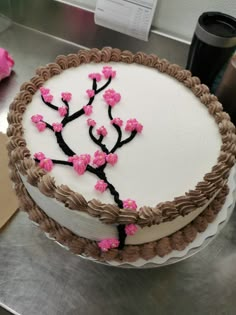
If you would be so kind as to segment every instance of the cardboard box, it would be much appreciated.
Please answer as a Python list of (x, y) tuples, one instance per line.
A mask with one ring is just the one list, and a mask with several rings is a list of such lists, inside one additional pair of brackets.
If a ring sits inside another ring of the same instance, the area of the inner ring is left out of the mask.
[(6, 151), (7, 136), (1, 133), (0, 134), (0, 229), (4, 226), (18, 209), (18, 200), (15, 194), (13, 187), (12, 188), (13, 185), (9, 177), (8, 160), (7, 149)]

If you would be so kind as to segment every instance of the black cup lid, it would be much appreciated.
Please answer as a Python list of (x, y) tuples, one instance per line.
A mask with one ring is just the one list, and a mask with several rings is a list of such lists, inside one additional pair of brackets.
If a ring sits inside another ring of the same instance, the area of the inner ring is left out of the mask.
[(204, 12), (199, 18), (196, 28), (195, 32), (197, 37), (202, 41), (212, 46), (220, 47), (224, 48), (236, 46), (236, 19), (233, 17), (223, 13), (217, 12)]

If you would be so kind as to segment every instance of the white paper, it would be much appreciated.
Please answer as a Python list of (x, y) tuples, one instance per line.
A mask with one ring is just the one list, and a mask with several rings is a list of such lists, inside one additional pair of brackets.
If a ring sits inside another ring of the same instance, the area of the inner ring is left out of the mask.
[(131, 36), (139, 39), (147, 41), (151, 25), (157, 2), (157, 0), (97, 0), (96, 8), (95, 13), (95, 23), (102, 26)]

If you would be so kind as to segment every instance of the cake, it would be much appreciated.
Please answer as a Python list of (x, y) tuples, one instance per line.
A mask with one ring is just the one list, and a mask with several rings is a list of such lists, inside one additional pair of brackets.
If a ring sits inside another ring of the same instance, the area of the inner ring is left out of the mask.
[(30, 218), (39, 224), (42, 229), (73, 252), (103, 261), (115, 260), (121, 262), (134, 261), (141, 257), (147, 260), (157, 255), (163, 256), (174, 250), (183, 250), (200, 232), (204, 231), (220, 210), (228, 193), (227, 180), (235, 162), (236, 144), (235, 128), (215, 96), (209, 93), (209, 89), (188, 71), (153, 54), (135, 53), (106, 47), (102, 49), (81, 50), (77, 54), (59, 55), (53, 63), (37, 68), (35, 76), (23, 84), (10, 106), (8, 134), (9, 138), (8, 146), (10, 174), (22, 209), (28, 212)]

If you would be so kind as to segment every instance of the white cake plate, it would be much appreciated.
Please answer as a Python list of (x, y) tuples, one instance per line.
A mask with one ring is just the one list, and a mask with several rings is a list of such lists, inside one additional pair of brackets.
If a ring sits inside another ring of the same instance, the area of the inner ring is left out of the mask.
[[(169, 254), (162, 257), (157, 256), (147, 261), (141, 258), (134, 262), (128, 263), (121, 263), (113, 261), (102, 262), (87, 256), (83, 255), (76, 255), (82, 258), (99, 263), (104, 265), (122, 268), (138, 268), (142, 269), (147, 268), (155, 268), (173, 264), (188, 258), (194, 255), (200, 251), (208, 245), (216, 236), (221, 229), (225, 226), (229, 219), (233, 211), (235, 206), (236, 196), (236, 166), (231, 171), (228, 182), (229, 189), (229, 193), (226, 198), (226, 200), (221, 210), (217, 215), (213, 222), (208, 224), (207, 228), (203, 233), (198, 233), (195, 239), (192, 243), (188, 244), (184, 250), (180, 251), (174, 250)], [(69, 251), (69, 248), (63, 245), (58, 242), (53, 238), (49, 236), (49, 234), (45, 233), (48, 238), (55, 241), (59, 245)]]

